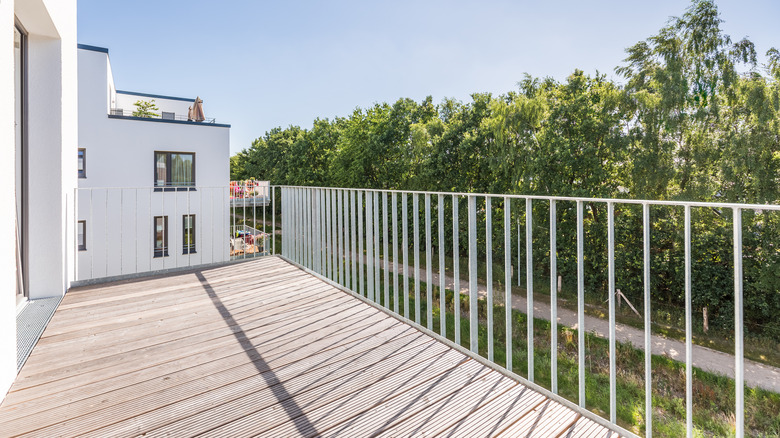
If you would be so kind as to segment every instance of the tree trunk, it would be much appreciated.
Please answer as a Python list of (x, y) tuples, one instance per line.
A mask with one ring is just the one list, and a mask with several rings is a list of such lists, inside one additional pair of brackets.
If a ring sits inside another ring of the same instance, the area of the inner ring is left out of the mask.
[(704, 306), (702, 311), (703, 313), (703, 329), (704, 333), (708, 333), (708, 307)]

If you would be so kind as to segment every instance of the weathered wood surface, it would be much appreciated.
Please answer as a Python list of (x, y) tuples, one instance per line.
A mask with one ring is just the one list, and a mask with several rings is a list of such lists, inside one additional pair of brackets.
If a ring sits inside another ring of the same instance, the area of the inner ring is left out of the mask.
[(69, 291), (0, 408), (0, 436), (249, 436), (285, 437), (290, 436), (611, 436), (607, 429), (399, 321), (275, 257), (211, 269), (75, 289)]

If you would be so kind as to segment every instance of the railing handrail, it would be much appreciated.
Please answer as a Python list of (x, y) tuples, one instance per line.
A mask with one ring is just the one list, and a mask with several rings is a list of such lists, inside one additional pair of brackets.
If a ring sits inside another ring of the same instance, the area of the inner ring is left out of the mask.
[(549, 201), (590, 202), (621, 204), (669, 206), (715, 208), (735, 208), (753, 210), (771, 210), (776, 211), (780, 210), (780, 204), (756, 204), (725, 202), (697, 201), (657, 200), (622, 198), (604, 198), (584, 197), (523, 194), (507, 194), (472, 192), (450, 192), (389, 189), (374, 189), (339, 187), (282, 185), (274, 185), (270, 187), (283, 188), (349, 190), (357, 190), (365, 192), (382, 192), (402, 194), (437, 195), (469, 197), (470, 196), (498, 198), (545, 200)]

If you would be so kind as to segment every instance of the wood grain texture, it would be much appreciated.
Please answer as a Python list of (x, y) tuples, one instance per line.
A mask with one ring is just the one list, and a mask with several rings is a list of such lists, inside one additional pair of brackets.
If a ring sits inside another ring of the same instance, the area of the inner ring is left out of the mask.
[(69, 291), (0, 408), (0, 436), (226, 436), (587, 436), (610, 436), (610, 431), (575, 412), (314, 277), (274, 256), (252, 261), (208, 269), (79, 288)]

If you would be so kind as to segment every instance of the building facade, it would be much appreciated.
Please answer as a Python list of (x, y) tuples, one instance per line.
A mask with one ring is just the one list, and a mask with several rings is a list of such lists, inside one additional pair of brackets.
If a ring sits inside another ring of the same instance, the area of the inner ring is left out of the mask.
[(76, 160), (78, 137), (76, 22), (76, 0), (3, 0), (0, 6), (0, 125), (0, 200), (15, 207), (0, 216), (0, 300), (0, 394), (5, 394), (17, 373), (17, 338), (16, 315), (32, 300), (63, 295), (74, 278), (75, 256), (71, 250), (75, 242), (74, 195), (77, 185)]
[[(191, 110), (196, 108), (195, 99), (117, 90), (113, 78), (108, 49), (79, 44), (78, 57), (79, 98), (78, 197), (78, 220), (75, 227), (78, 267), (75, 278), (79, 281), (118, 277), (145, 272), (164, 270), (227, 261), (229, 257), (228, 219), (229, 215), (229, 125), (190, 116)], [(153, 103), (157, 109), (141, 112), (136, 102)]]

